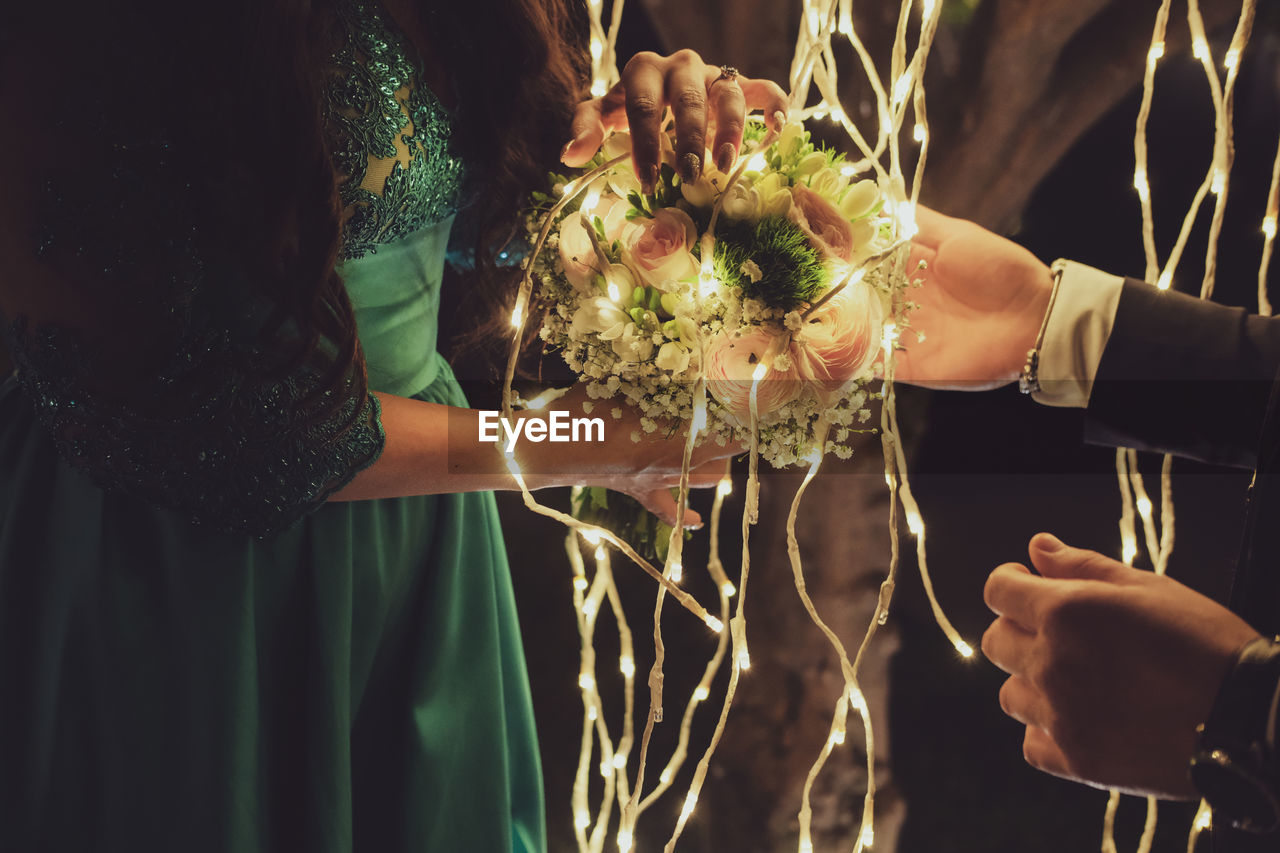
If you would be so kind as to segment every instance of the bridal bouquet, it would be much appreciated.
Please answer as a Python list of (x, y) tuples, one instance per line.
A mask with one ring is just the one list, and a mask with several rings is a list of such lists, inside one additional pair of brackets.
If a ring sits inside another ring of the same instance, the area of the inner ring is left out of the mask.
[[(616, 419), (627, 404), (637, 407), (646, 433), (706, 418), (695, 425), (714, 441), (745, 440), (755, 421), (761, 457), (780, 468), (828, 451), (847, 459), (849, 438), (870, 418), (868, 385), (880, 369), (878, 360), (897, 290), (906, 286), (906, 276), (891, 276), (883, 261), (892, 255), (892, 233), (880, 188), (871, 180), (851, 181), (843, 155), (816, 147), (800, 124), (790, 124), (770, 142), (759, 125), (749, 126), (744, 144), (757, 146), (732, 176), (708, 166), (696, 182), (682, 182), (676, 173), (670, 139), (664, 137), (664, 160), (653, 195), (643, 195), (629, 157), (629, 136), (615, 133), (584, 172), (600, 172), (563, 208), (541, 251), (531, 262), (545, 311), (541, 336), (587, 384), (588, 394)], [(554, 174), (551, 194), (536, 194), (529, 227), (537, 228), (571, 181)], [(708, 395), (703, 415), (701, 379)]]

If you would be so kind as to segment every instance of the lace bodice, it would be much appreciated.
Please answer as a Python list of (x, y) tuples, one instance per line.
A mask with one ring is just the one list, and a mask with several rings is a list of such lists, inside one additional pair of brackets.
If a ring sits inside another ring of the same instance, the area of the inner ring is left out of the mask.
[[(51, 178), (43, 188), (49, 219), (36, 223), (32, 263), (18, 263), (0, 283), (0, 314), (21, 383), (66, 459), (100, 484), (179, 511), (212, 526), (269, 535), (295, 521), (379, 457), (384, 441), (376, 398), (360, 392), (353, 376), (334, 388), (316, 365), (288, 363), (247, 333), (261, 322), (261, 300), (240, 258), (207, 240), (194, 224), (185, 233), (171, 226), (193, 207), (164, 136), (145, 136), (116, 143), (113, 168), (100, 187), (68, 187)], [(338, 14), (345, 40), (333, 59), (321, 109), (345, 211), (340, 258), (349, 265), (432, 224), (444, 227), (457, 206), (463, 163), (449, 149), (452, 118), (426, 86), (406, 39), (376, 5), (342, 0)], [(114, 332), (142, 324), (147, 335)], [(138, 244), (140, 236), (157, 234), (153, 244)]]

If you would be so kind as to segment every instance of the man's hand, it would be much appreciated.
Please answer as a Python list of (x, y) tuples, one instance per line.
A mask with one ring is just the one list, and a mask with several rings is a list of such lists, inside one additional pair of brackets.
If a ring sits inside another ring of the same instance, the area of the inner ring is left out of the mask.
[(986, 390), (1017, 379), (1046, 312), (1053, 281), (1049, 268), (1024, 248), (973, 223), (920, 207), (915, 211), (919, 232), (915, 237), (911, 264), (923, 261), (927, 268), (911, 277), (923, 279), (923, 287), (909, 291), (907, 297), (921, 306), (909, 318), (915, 331), (925, 334), (925, 340), (917, 343), (911, 332), (902, 337), (907, 349), (897, 354), (896, 379), (924, 387), (965, 390)]
[(1028, 550), (1039, 577), (1020, 564), (1003, 564), (991, 574), (984, 591), (985, 602), (998, 616), (982, 639), (985, 656), (1010, 675), (999, 693), (1003, 711), (1026, 726), (1023, 752), (1029, 764), (1053, 775), (1098, 786), (1170, 798), (1195, 797), (1187, 772), (1195, 741), (1194, 728), (1205, 720), (1237, 652), (1259, 634), (1229, 610), (1170, 578), (1134, 569), (1092, 551), (1067, 546), (1043, 532), (1032, 539)]

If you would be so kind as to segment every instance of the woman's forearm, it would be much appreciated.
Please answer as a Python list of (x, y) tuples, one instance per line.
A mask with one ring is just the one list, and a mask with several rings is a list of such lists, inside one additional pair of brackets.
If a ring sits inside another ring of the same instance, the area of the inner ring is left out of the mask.
[[(383, 452), (373, 464), (358, 473), (348, 485), (331, 496), (331, 500), (344, 501), (432, 494), (518, 488), (502, 455), (503, 442), (481, 442), (478, 437), (480, 412), (376, 392), (382, 411), (382, 423), (386, 436)], [(541, 455), (535, 447), (520, 447), (519, 459), (533, 471), (526, 479), (532, 489), (563, 484), (560, 479), (546, 476)]]

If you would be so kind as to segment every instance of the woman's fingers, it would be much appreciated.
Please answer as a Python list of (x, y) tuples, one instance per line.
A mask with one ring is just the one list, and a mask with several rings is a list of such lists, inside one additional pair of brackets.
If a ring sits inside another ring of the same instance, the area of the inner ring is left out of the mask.
[(724, 74), (721, 67), (709, 66), (694, 52), (686, 49), (666, 58), (651, 52), (637, 53), (623, 69), (620, 82), (603, 97), (580, 104), (573, 123), (573, 137), (562, 153), (563, 163), (574, 168), (583, 165), (595, 154), (608, 130), (630, 129), (635, 170), (645, 192), (650, 192), (656, 183), (661, 162), (661, 121), (665, 109), (670, 106), (675, 124), (677, 169), (683, 180), (695, 180), (701, 173), (706, 150), (708, 125), (714, 123), (715, 135), (710, 148), (718, 168), (727, 172), (740, 150), (745, 117), (748, 110), (761, 109), (770, 128), (780, 131), (788, 108), (787, 96), (775, 82)]
[[(647, 509), (668, 525), (674, 526), (677, 521), (677, 511), (678, 505), (676, 499), (669, 488), (660, 488), (649, 491), (638, 491), (629, 493)], [(702, 526), (702, 520), (700, 515), (690, 507), (685, 509), (684, 528), (698, 528)]]
[(646, 194), (652, 193), (657, 181), (661, 149), (659, 136), (665, 100), (665, 69), (662, 58), (648, 52), (638, 54), (627, 64), (622, 73), (621, 85), (625, 93), (624, 109), (631, 136), (635, 171)]
[(713, 79), (708, 88), (712, 116), (715, 122), (716, 132), (710, 149), (716, 166), (721, 172), (729, 173), (741, 147), (746, 111), (746, 102), (741, 86), (735, 76), (720, 76)]
[(676, 134), (676, 167), (682, 181), (695, 182), (701, 175), (706, 147), (707, 107), (707, 70), (700, 57), (691, 50), (678, 51), (669, 59), (665, 79), (665, 99), (672, 110)]

